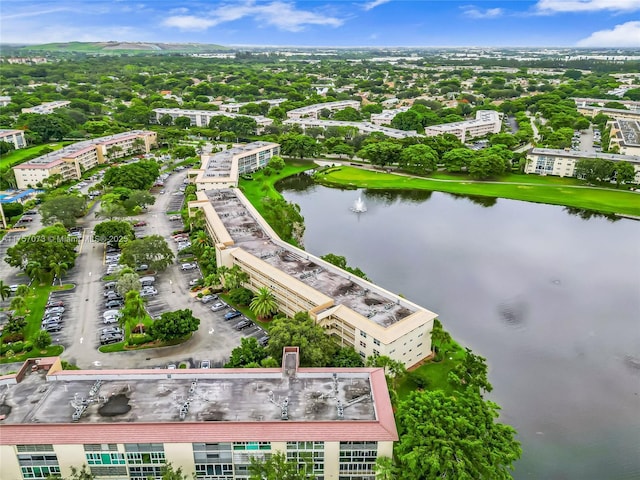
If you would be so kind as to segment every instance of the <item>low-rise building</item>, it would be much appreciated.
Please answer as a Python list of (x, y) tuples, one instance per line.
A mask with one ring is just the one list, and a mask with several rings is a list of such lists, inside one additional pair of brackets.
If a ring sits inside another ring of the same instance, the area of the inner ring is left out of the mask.
[(581, 114), (591, 118), (595, 117), (601, 113), (616, 120), (621, 119), (636, 120), (640, 120), (640, 109), (631, 110), (623, 109), (606, 108), (599, 106), (593, 106), (589, 105), (583, 106), (577, 105), (577, 111)]
[(613, 102), (621, 104), (631, 110), (640, 110), (640, 101), (636, 101), (619, 99), (612, 100), (612, 99), (586, 98), (572, 98), (575, 102), (577, 107), (594, 106), (604, 106), (605, 104)]
[(180, 117), (185, 117), (189, 118), (191, 122), (191, 126), (204, 127), (208, 127), (210, 120), (214, 117), (224, 116), (230, 118), (243, 117), (247, 117), (256, 121), (257, 125), (257, 134), (261, 133), (264, 127), (273, 123), (273, 119), (258, 115), (254, 116), (246, 115), (242, 115), (225, 111), (217, 110), (212, 111), (208, 110), (182, 109), (177, 108), (159, 108), (152, 110), (155, 114), (155, 122), (159, 123), (161, 118), (165, 115), (170, 115), (174, 121)]
[(284, 120), (282, 123), (286, 125), (294, 124), (302, 126), (303, 132), (308, 128), (316, 127), (325, 129), (329, 127), (344, 127), (356, 129), (358, 132), (368, 134), (376, 132), (380, 132), (392, 138), (406, 138), (408, 137), (421, 136), (414, 130), (409, 131), (396, 129), (389, 127), (378, 125), (368, 122), (344, 121), (318, 119), (312, 118), (297, 118)]
[(272, 156), (280, 154), (280, 145), (276, 143), (258, 141), (209, 155), (202, 155), (202, 164), (200, 169), (190, 170), (189, 175), (194, 180), (198, 190), (213, 190), (237, 187), (239, 175), (251, 173), (267, 165)]
[(394, 109), (384, 110), (378, 114), (372, 114), (370, 120), (372, 124), (377, 125), (381, 125), (390, 124), (393, 119), (398, 113), (402, 113), (408, 111), (410, 107), (407, 106)]
[(157, 133), (150, 131), (131, 131), (80, 142), (65, 147), (61, 149), (12, 167), (16, 180), (17, 188), (22, 189), (34, 187), (49, 177), (55, 174), (61, 175), (61, 181), (80, 179), (83, 172), (107, 161), (112, 161), (135, 152), (148, 153), (153, 145), (157, 144)]
[(0, 107), (4, 107), (11, 103), (11, 97), (9, 96), (0, 96)]
[(20, 149), (26, 147), (26, 142), (23, 130), (0, 129), (0, 140), (14, 145), (15, 149)]
[(609, 150), (617, 146), (619, 154), (628, 155), (640, 156), (640, 120), (631, 120), (619, 119), (610, 122), (607, 124), (611, 127), (610, 136)]
[(476, 119), (429, 126), (425, 128), (425, 135), (430, 136), (449, 134), (455, 135), (463, 144), (467, 139), (480, 137), (492, 133), (500, 133), (502, 126), (502, 120), (503, 114), (493, 110), (481, 110), (476, 112)]
[(257, 100), (251, 102), (232, 103), (224, 104), (220, 104), (219, 107), (221, 111), (233, 113), (238, 113), (241, 107), (251, 103), (258, 104), (265, 103), (269, 103), (270, 107), (274, 107), (278, 106), (288, 100), (285, 98), (281, 98), (277, 99)]
[(2, 429), (0, 437), (0, 462), (3, 480), (44, 479), (56, 476), (69, 477), (72, 468), (86, 465), (97, 478), (160, 480), (163, 467), (170, 463), (189, 477), (205, 480), (248, 480), (251, 460), (263, 460), (278, 452), (322, 480), (374, 480), (376, 458), (392, 456), (393, 443), (398, 437), (383, 368), (299, 368), (297, 347), (284, 347), (282, 368), (214, 369), (62, 370), (60, 358), (29, 359), (16, 374), (0, 377), (3, 392)]
[(64, 107), (70, 104), (70, 101), (53, 101), (51, 102), (44, 103), (37, 106), (21, 109), (22, 113), (52, 114), (56, 109)]
[(576, 177), (575, 167), (577, 162), (582, 159), (600, 159), (614, 162), (625, 161), (630, 163), (634, 166), (635, 172), (635, 179), (634, 183), (640, 183), (640, 156), (630, 155), (623, 155), (604, 153), (541, 148), (534, 148), (529, 151), (527, 155), (527, 160), (524, 172), (541, 175), (551, 175), (563, 177)]
[(360, 108), (360, 102), (353, 100), (343, 100), (341, 101), (329, 102), (311, 105), (287, 111), (287, 117), (290, 119), (318, 118), (322, 110), (337, 111), (350, 107), (359, 110)]

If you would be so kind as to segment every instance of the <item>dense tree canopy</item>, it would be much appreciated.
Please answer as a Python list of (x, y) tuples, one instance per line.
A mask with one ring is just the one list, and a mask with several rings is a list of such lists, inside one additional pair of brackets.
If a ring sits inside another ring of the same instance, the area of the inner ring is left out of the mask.
[(48, 225), (59, 222), (68, 228), (75, 226), (77, 218), (81, 218), (85, 214), (86, 201), (84, 197), (76, 195), (60, 195), (46, 200), (41, 206), (40, 209), (43, 224)]
[(117, 246), (122, 241), (134, 240), (134, 231), (131, 223), (126, 221), (109, 220), (97, 224), (94, 229), (94, 239), (99, 242)]
[(197, 330), (201, 321), (192, 315), (192, 311), (187, 309), (170, 312), (166, 312), (162, 314), (160, 318), (154, 321), (152, 325), (152, 332), (155, 337), (163, 341), (168, 341), (174, 339), (181, 338)]
[(109, 168), (105, 173), (103, 180), (103, 184), (113, 187), (125, 187), (134, 190), (147, 190), (153, 185), (159, 174), (159, 169), (158, 164), (154, 161), (141, 161), (125, 165)]
[(139, 265), (144, 264), (148, 265), (152, 270), (163, 271), (173, 262), (174, 256), (173, 252), (163, 237), (159, 235), (151, 235), (143, 238), (130, 241), (123, 246), (120, 262), (133, 268)]

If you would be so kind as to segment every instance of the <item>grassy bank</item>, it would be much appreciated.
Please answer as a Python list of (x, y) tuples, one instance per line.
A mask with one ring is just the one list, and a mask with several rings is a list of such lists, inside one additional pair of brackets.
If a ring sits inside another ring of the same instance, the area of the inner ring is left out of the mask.
[(0, 169), (4, 169), (6, 167), (11, 167), (20, 163), (32, 155), (40, 155), (40, 151), (44, 148), (48, 147), (53, 150), (59, 150), (65, 145), (69, 144), (71, 142), (56, 142), (58, 143), (53, 143), (15, 150), (7, 154), (0, 157)]
[(275, 187), (275, 183), (282, 179), (302, 172), (316, 167), (317, 165), (311, 161), (303, 160), (287, 160), (285, 168), (278, 173), (275, 173), (269, 176), (265, 176), (262, 171), (255, 172), (252, 176), (252, 180), (240, 179), (239, 184), (240, 189), (255, 208), (264, 216), (264, 213), (261, 200), (265, 197), (276, 199), (282, 197)]
[(519, 200), (557, 205), (561, 205), (611, 214), (616, 213), (640, 216), (640, 193), (610, 189), (591, 188), (573, 185), (565, 180), (578, 181), (574, 179), (552, 179), (534, 176), (526, 177), (511, 175), (507, 177), (508, 181), (521, 183), (508, 183), (504, 181), (478, 182), (449, 176), (445, 179), (415, 178), (345, 166), (332, 169), (329, 173), (318, 175), (318, 182), (330, 186), (353, 188), (386, 189), (415, 189)]

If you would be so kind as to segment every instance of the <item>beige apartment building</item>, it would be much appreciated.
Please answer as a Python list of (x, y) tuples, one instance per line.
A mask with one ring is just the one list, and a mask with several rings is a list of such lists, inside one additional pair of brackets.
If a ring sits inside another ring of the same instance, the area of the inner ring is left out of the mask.
[(631, 110), (608, 108), (597, 106), (585, 106), (577, 105), (577, 111), (587, 117), (592, 118), (601, 113), (615, 119), (640, 120), (640, 109)]
[(470, 139), (484, 136), (491, 133), (495, 134), (501, 132), (503, 114), (499, 112), (491, 110), (481, 110), (476, 112), (476, 119), (430, 126), (425, 128), (425, 135), (430, 136), (449, 134), (455, 135), (460, 141), (465, 142)]
[(250, 276), (245, 286), (254, 291), (265, 286), (274, 294), (281, 312), (291, 316), (300, 311), (305, 311), (342, 345), (352, 347), (363, 357), (386, 355), (410, 368), (431, 356), (431, 332), (436, 314), (421, 307), (372, 283), (355, 276), (307, 252), (282, 241), (245, 197), (237, 188), (217, 189), (208, 188), (196, 179), (197, 199), (188, 205), (192, 216), (198, 208), (203, 211), (207, 229), (215, 245), (218, 265), (232, 268), (235, 264)]
[(575, 169), (577, 162), (582, 159), (601, 159), (615, 162), (624, 161), (631, 163), (634, 167), (635, 171), (635, 179), (634, 183), (640, 183), (640, 156), (632, 155), (623, 155), (604, 153), (577, 151), (557, 149), (533, 148), (527, 154), (527, 161), (524, 172), (530, 174), (547, 175), (551, 175), (563, 177), (572, 177), (576, 176)]
[(390, 457), (398, 437), (383, 368), (299, 368), (297, 347), (284, 347), (282, 368), (230, 369), (212, 369), (62, 370), (59, 357), (28, 360), (16, 374), (0, 376), (4, 406), (0, 437), (0, 464), (2, 480), (45, 480), (52, 476), (69, 477), (72, 468), (84, 465), (100, 480), (160, 480), (162, 468), (168, 463), (199, 480), (248, 480), (251, 459), (262, 460), (278, 451), (320, 480), (375, 480), (374, 468), (377, 457)]
[(12, 168), (14, 172), (18, 189), (32, 188), (54, 174), (61, 174), (63, 181), (81, 178), (83, 172), (103, 163), (130, 155), (137, 149), (148, 153), (153, 145), (157, 144), (157, 133), (150, 131), (131, 131), (80, 142), (65, 147), (61, 149), (17, 165)]
[(198, 190), (207, 190), (237, 187), (239, 175), (251, 173), (265, 166), (274, 155), (279, 155), (280, 145), (276, 143), (257, 141), (249, 144), (232, 148), (224, 151), (202, 156), (202, 165), (200, 169), (191, 169), (187, 175), (194, 180)]
[(26, 142), (23, 130), (0, 129), (0, 140), (14, 145), (15, 149), (20, 149), (26, 147)]

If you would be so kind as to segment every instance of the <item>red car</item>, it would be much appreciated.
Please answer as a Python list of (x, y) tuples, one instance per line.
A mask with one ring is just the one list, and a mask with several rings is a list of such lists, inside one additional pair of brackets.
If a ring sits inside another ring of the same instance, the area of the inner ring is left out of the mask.
[(142, 227), (147, 225), (147, 222), (143, 221), (141, 221), (136, 223), (132, 226), (137, 227)]

